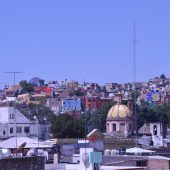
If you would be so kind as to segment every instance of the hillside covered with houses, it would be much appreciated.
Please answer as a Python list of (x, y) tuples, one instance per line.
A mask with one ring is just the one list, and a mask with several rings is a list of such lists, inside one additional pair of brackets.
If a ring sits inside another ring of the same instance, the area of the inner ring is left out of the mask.
[[(107, 83), (103, 85), (92, 82), (86, 82), (80, 83), (76, 81), (71, 81), (66, 79), (61, 81), (54, 81), (46, 82), (45, 80), (35, 77), (28, 81), (23, 79), (18, 85), (6, 86), (0, 92), (0, 107), (14, 107), (30, 120), (34, 120), (36, 118), (41, 123), (45, 122), (50, 128), (51, 135), (58, 136), (66, 136), (71, 137), (78, 136), (83, 137), (85, 132), (97, 128), (104, 132), (106, 129), (106, 118), (108, 110), (117, 102), (117, 96), (121, 96), (121, 102), (126, 105), (128, 105), (130, 101), (134, 105), (135, 101), (137, 108), (138, 129), (146, 122), (159, 121), (164, 121), (167, 127), (169, 125), (170, 111), (170, 78), (167, 78), (163, 73), (161, 76), (151, 79), (147, 82), (125, 83)], [(62, 122), (65, 122), (69, 124), (65, 131), (73, 130), (69, 134), (65, 134), (64, 130), (65, 129), (58, 126), (62, 126)], [(63, 129), (62, 133), (59, 132)]]

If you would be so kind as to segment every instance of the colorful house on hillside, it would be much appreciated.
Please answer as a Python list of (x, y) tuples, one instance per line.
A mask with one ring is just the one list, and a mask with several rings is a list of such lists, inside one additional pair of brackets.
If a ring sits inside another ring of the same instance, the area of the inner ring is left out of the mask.
[(41, 86), (40, 88), (40, 86), (36, 86), (35, 88), (34, 86), (34, 90), (35, 94), (43, 94), (47, 96), (52, 96), (53, 94), (53, 88), (45, 86)]
[(62, 112), (65, 113), (70, 113), (76, 111), (76, 112), (80, 112), (81, 110), (81, 100), (78, 98), (68, 98), (70, 99), (66, 99), (62, 100)]
[(85, 99), (85, 110), (91, 109), (94, 110), (98, 109), (103, 107), (104, 105), (113, 103), (114, 99), (112, 98), (103, 98), (95, 96), (90, 97), (86, 96)]

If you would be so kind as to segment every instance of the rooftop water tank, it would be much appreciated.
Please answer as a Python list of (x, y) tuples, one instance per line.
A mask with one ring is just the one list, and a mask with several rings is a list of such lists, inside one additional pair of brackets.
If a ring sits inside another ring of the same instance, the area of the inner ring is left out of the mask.
[(0, 157), (10, 157), (11, 155), (11, 151), (8, 149), (0, 149)]

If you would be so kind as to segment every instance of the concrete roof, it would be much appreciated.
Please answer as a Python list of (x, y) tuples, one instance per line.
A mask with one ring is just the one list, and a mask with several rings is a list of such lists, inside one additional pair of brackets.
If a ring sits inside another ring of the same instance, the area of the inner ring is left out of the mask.
[(126, 153), (154, 153), (155, 151), (145, 149), (136, 147), (132, 148), (130, 148), (126, 150)]
[(149, 124), (144, 124), (138, 131), (139, 134), (151, 135), (150, 128)]
[(100, 170), (144, 170), (144, 167), (140, 167), (128, 166), (102, 166), (101, 165)]
[[(27, 143), (26, 144), (24, 148), (37, 148), (39, 145), (39, 148), (49, 148), (53, 145), (51, 143), (38, 141), (37, 139), (34, 139), (26, 137), (17, 137), (17, 148), (19, 148), (23, 143)], [(16, 148), (16, 137), (13, 137), (6, 140), (2, 141), (0, 141), (0, 148), (5, 148), (9, 149)]]
[(99, 139), (103, 139), (104, 137), (104, 135), (97, 129), (93, 129), (87, 136), (88, 140), (89, 139), (93, 137), (97, 138), (96, 139), (96, 140)]
[(170, 160), (170, 158), (162, 156), (156, 155), (154, 156), (148, 156), (148, 159), (153, 159), (166, 160)]

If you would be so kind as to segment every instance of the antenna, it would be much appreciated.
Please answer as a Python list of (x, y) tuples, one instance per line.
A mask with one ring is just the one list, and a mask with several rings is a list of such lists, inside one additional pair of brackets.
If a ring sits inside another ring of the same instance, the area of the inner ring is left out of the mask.
[(137, 117), (136, 102), (137, 98), (136, 89), (136, 42), (137, 44), (136, 37), (136, 24), (134, 20), (133, 29), (133, 77), (134, 81), (133, 79), (134, 93), (134, 128), (135, 132), (136, 144), (137, 146)]
[(15, 86), (16, 82), (16, 74), (23, 73), (21, 72), (14, 71), (12, 72), (4, 72), (7, 74), (13, 74), (14, 78), (13, 76), (14, 84)]
[[(17, 148), (17, 144), (18, 146), (17, 141), (17, 124), (16, 111), (16, 104), (14, 101), (14, 108), (15, 122), (15, 131), (16, 145), (16, 157), (17, 155), (17, 151), (18, 153)], [(13, 74), (14, 78), (13, 76), (14, 85), (14, 89), (15, 88), (16, 82), (16, 74), (19, 74), (23, 72), (12, 71), (14, 72), (4, 72), (7, 74)]]

